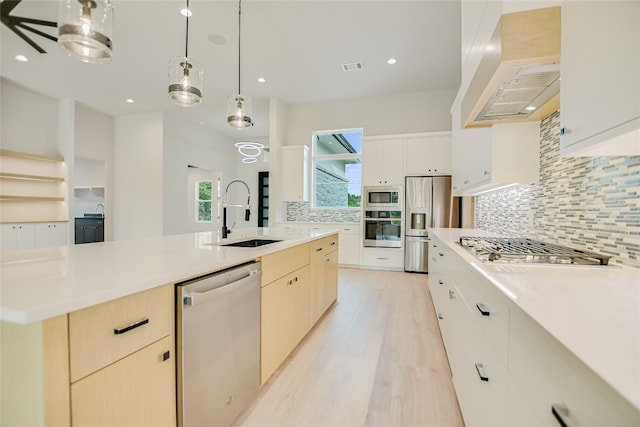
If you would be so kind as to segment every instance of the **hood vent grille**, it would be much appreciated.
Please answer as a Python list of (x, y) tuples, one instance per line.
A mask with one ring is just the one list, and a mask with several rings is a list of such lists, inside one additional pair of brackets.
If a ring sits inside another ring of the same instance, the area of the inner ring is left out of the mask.
[(364, 69), (363, 68), (363, 64), (360, 62), (352, 62), (354, 63), (342, 64), (341, 66), (344, 72), (353, 71)]
[[(559, 64), (551, 64), (547, 66), (534, 66), (515, 69), (510, 72), (494, 94), (489, 100), (475, 120), (479, 121), (502, 119), (527, 118), (541, 106), (545, 104), (559, 91), (560, 75), (560, 69)], [(532, 106), (536, 109), (526, 109)]]
[(560, 49), (560, 6), (506, 14), (502, 15), (491, 39), (462, 100), (461, 109), (462, 128), (488, 126), (494, 123), (535, 120), (539, 120), (559, 109)]

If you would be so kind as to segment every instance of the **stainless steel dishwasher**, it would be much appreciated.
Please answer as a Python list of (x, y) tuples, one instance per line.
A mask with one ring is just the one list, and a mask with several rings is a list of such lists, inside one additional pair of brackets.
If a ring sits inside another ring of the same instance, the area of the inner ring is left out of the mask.
[(260, 262), (251, 262), (236, 267), (180, 283), (176, 287), (177, 316), (178, 406), (178, 424), (185, 427), (216, 426), (228, 426), (251, 401), (259, 389), (260, 349), (260, 281), (262, 273)]

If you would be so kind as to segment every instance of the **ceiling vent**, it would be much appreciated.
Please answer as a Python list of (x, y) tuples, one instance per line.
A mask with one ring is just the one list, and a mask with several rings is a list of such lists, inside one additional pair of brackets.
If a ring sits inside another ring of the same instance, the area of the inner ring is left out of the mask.
[(351, 71), (355, 71), (363, 69), (363, 64), (360, 62), (352, 62), (354, 63), (342, 64), (341, 66), (343, 70), (343, 71), (347, 72)]
[(557, 110), (559, 106), (560, 74), (560, 6), (502, 15), (498, 24), (462, 101), (462, 127), (474, 127), (489, 126), (494, 123), (528, 121), (538, 121)]

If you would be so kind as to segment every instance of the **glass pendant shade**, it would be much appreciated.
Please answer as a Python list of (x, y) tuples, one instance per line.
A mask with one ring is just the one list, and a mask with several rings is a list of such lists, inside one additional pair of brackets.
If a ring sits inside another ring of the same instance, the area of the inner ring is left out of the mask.
[(202, 102), (203, 78), (203, 67), (198, 61), (185, 57), (175, 57), (171, 59), (169, 69), (169, 80), (168, 95), (170, 99), (177, 104), (186, 107), (198, 105)]
[(59, 4), (58, 35), (58, 46), (87, 63), (105, 63), (112, 60), (112, 44), (114, 9), (110, 0), (61, 0)]
[(228, 97), (227, 104), (227, 118), (228, 124), (232, 127), (240, 129), (247, 128), (253, 126), (251, 115), (252, 115), (252, 101), (250, 97), (242, 95), (232, 95)]

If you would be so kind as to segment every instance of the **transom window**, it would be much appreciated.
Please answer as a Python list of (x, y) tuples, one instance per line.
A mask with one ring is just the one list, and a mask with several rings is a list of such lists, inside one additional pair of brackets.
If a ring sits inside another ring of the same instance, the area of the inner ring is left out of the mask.
[(361, 147), (362, 129), (347, 129), (349, 130), (319, 131), (313, 133), (312, 161), (313, 179), (313, 197), (312, 206), (319, 208), (359, 208), (361, 204)]

